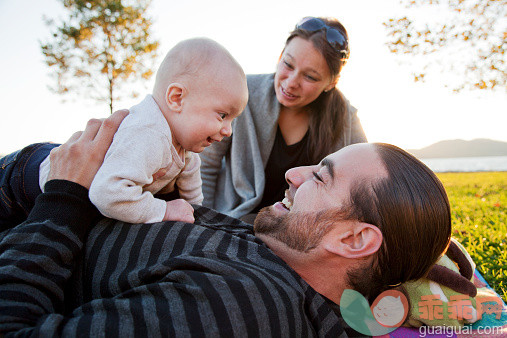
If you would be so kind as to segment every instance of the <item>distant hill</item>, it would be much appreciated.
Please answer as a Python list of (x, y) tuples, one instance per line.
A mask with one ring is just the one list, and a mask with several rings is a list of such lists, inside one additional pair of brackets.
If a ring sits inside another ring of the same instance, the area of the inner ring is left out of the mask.
[(504, 142), (487, 139), (476, 139), (468, 141), (458, 139), (454, 140), (446, 140), (438, 142), (421, 149), (408, 149), (406, 150), (419, 158), (442, 158), (465, 157), (496, 156), (507, 156), (507, 142)]

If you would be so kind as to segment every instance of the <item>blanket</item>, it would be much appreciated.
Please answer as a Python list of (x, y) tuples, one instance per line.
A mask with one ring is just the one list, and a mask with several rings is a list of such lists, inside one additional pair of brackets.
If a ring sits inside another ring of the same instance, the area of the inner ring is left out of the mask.
[[(496, 304), (492, 307), (493, 311), (485, 311), (481, 319), (472, 324), (466, 325), (460, 328), (442, 327), (435, 327), (423, 326), (419, 328), (415, 328), (401, 327), (388, 334), (377, 337), (386, 338), (400, 338), (439, 337), (452, 337), (456, 338), (473, 337), (507, 337), (507, 305), (503, 301), (500, 305)], [(495, 297), (501, 298), (489, 285), (478, 271), (474, 270), (474, 282), (478, 289), (484, 292), (488, 292)]]

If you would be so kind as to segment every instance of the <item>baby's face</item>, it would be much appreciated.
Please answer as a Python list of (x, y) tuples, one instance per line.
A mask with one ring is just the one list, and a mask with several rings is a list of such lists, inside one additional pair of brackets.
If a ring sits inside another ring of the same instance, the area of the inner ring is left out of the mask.
[(177, 125), (172, 131), (177, 142), (183, 149), (198, 153), (202, 151), (213, 143), (221, 141), (223, 138), (232, 134), (231, 122), (240, 115), (247, 103), (248, 93), (245, 78), (238, 73), (226, 69), (223, 73), (216, 72), (217, 77), (199, 75), (199, 79), (189, 86), (187, 95), (182, 99), (182, 110)]

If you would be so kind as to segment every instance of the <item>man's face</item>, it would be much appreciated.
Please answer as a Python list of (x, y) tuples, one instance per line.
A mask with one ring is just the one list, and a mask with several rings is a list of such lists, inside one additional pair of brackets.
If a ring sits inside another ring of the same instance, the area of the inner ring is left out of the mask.
[(319, 165), (294, 168), (287, 171), (286, 179), (289, 184), (289, 188), (283, 201), (261, 210), (254, 224), (255, 233), (262, 233), (276, 238), (295, 250), (306, 251), (316, 246), (320, 240), (327, 232), (327, 227), (332, 222), (330, 216), (350, 205), (350, 191), (354, 184), (362, 183), (367, 184), (379, 178), (387, 176), (383, 164), (371, 144), (362, 143), (349, 146), (327, 156)]

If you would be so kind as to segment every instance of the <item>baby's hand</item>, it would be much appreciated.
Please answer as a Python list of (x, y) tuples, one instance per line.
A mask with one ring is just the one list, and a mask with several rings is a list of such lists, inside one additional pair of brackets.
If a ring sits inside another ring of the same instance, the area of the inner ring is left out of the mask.
[(157, 181), (160, 178), (166, 175), (167, 171), (167, 169), (163, 168), (159, 170), (152, 176), (153, 178), (153, 182)]
[(192, 206), (185, 200), (181, 199), (177, 199), (175, 200), (167, 201), (166, 210), (165, 215), (163, 221), (182, 221), (188, 223), (194, 223), (195, 219), (193, 214), (194, 210)]

